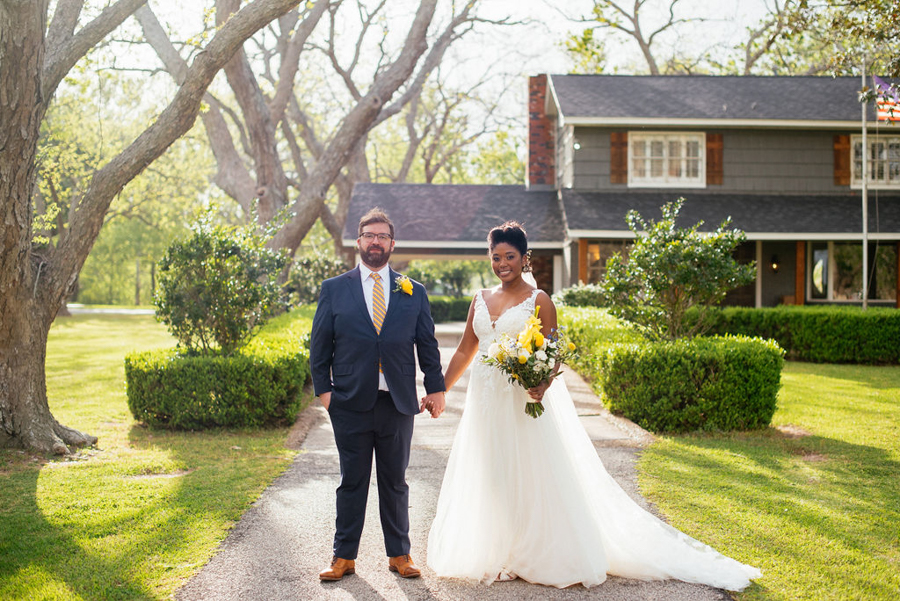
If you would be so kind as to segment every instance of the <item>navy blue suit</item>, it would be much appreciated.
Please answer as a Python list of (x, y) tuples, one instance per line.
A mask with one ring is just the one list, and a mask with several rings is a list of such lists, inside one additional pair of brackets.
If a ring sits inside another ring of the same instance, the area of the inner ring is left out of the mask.
[[(341, 463), (341, 483), (337, 490), (337, 513), (334, 555), (346, 559), (355, 559), (363, 526), (373, 452), (375, 457), (381, 521), (387, 555), (393, 557), (409, 553), (408, 487), (405, 480), (414, 416), (420, 412), (415, 382), (416, 358), (423, 373), (426, 394), (445, 390), (439, 352), (426, 291), (421, 284), (414, 282), (412, 295), (394, 290), (398, 274), (390, 269), (390, 280), (383, 282), (385, 293), (391, 295), (380, 334), (376, 332), (364, 298), (359, 267), (323, 282), (311, 333), (310, 362), (315, 395), (331, 392), (329, 411)], [(378, 390), (379, 362), (390, 392), (386, 394)]]

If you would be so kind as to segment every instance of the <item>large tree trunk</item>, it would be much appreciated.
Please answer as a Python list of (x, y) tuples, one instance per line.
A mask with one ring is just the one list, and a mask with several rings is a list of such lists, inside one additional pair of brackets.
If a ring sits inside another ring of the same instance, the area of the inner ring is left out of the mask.
[[(20, 446), (41, 452), (68, 453), (69, 447), (95, 444), (96, 438), (60, 425), (51, 414), (46, 393), (45, 364), (48, 332), (59, 308), (74, 286), (79, 272), (97, 236), (112, 199), (123, 187), (193, 125), (204, 94), (213, 77), (250, 35), (297, 4), (299, 0), (254, 0), (224, 24), (192, 63), (177, 94), (156, 121), (111, 162), (95, 172), (72, 218), (68, 236), (37, 254), (32, 250), (32, 194), (35, 184), (35, 163), (40, 126), (54, 90), (73, 64), (147, 0), (117, 0), (76, 33), (75, 28), (82, 3), (77, 0), (57, 3), (57, 13), (52, 23), (46, 28), (49, 0), (18, 2), (1, 0), (0, 5), (0, 446)], [(45, 52), (45, 30), (54, 47)]]
[(0, 446), (18, 446), (44, 453), (65, 454), (69, 452), (69, 445), (77, 447), (95, 444), (98, 438), (61, 425), (53, 416), (48, 406), (45, 379), (45, 367), (48, 326), (33, 317), (43, 313), (36, 300), (25, 295), (19, 302), (11, 303), (4, 315), (4, 327), (1, 333), (5, 340), (4, 349), (6, 355), (0, 365)]

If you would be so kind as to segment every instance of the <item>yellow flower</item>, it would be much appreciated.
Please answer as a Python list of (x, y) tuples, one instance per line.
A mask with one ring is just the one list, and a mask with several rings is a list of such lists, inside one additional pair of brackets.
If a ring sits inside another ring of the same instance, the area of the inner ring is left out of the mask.
[(568, 344), (568, 349), (569, 351), (573, 351), (576, 349), (576, 345), (574, 343), (570, 342)]
[(397, 277), (395, 281), (396, 285), (397, 285), (394, 291), (401, 291), (408, 295), (413, 295), (413, 287), (412, 283), (407, 275), (402, 275)]
[(544, 342), (544, 338), (541, 332), (536, 332), (534, 336), (534, 343), (536, 347), (543, 347)]

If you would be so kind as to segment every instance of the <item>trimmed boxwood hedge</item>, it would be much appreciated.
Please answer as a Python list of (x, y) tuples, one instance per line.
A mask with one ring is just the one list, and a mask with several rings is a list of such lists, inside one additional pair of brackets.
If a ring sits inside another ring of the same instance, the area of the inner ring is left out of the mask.
[(599, 358), (599, 371), (595, 372), (606, 404), (611, 412), (624, 416), (646, 429), (660, 433), (673, 433), (700, 430), (746, 430), (767, 427), (775, 411), (784, 352), (774, 341), (740, 336), (702, 337), (665, 342), (611, 345)]
[(170, 349), (129, 354), (125, 360), (125, 369), (128, 405), (134, 418), (151, 426), (175, 429), (201, 429), (215, 427), (254, 427), (280, 425), (291, 422), (307, 401), (301, 391), (309, 376), (308, 353), (303, 341), (310, 328), (314, 307), (302, 307), (270, 321), (245, 348), (231, 356), (181, 356), (176, 349)]
[(858, 307), (834, 306), (780, 306), (771, 308), (726, 307), (709, 312), (708, 319), (712, 325), (709, 334), (737, 334), (775, 339), (786, 351), (788, 358), (812, 362), (878, 364), (900, 364), (900, 310), (883, 307), (872, 307), (865, 311)]
[(434, 322), (439, 323), (455, 321), (466, 321), (470, 305), (472, 301), (472, 297), (464, 297), (456, 298), (444, 296), (429, 296), (430, 309)]

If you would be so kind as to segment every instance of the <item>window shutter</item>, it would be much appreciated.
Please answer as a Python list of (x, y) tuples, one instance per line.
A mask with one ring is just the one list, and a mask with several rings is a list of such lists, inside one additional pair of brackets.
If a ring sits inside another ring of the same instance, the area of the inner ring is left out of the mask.
[(706, 181), (707, 185), (723, 185), (723, 134), (719, 133), (706, 133)]
[(850, 161), (850, 135), (835, 135), (833, 143), (834, 153), (834, 185), (839, 186), (849, 186), (851, 182)]
[(628, 184), (628, 167), (627, 163), (628, 151), (628, 143), (627, 132), (611, 132), (610, 149), (610, 184)]

